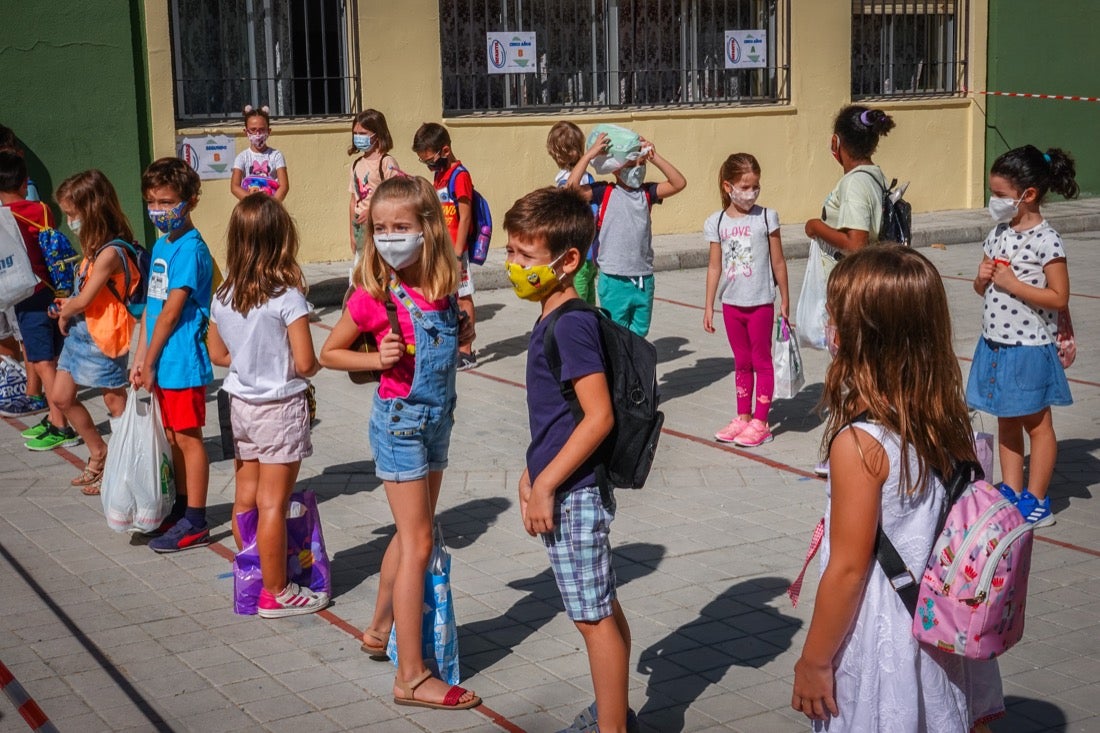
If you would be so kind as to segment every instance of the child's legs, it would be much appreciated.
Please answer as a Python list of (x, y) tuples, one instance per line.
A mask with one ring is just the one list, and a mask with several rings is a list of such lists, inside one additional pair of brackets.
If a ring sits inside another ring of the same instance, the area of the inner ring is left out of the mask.
[(29, 361), (22, 343), (20, 343), (20, 348), (22, 352), (22, 360), (25, 366), (31, 366), (25, 369), (27, 377), (26, 390), (26, 395), (31, 396), (44, 396), (44, 388), (41, 379)]
[(397, 560), (392, 586), (392, 604), (398, 651), (398, 676), (408, 683), (424, 671), (422, 655), (422, 609), (424, 593), (425, 573), (432, 548), (432, 520), (431, 503), (427, 477), (422, 479), (402, 482), (384, 481), (385, 490), (398, 532), (390, 542), (399, 544)]
[(300, 462), (287, 463), (259, 463), (258, 484), (255, 498), (258, 511), (257, 532), (257, 547), (259, 555), (264, 588), (276, 595), (287, 587), (287, 545), (286, 522), (287, 505), (300, 468)]
[(635, 291), (632, 295), (634, 300), (630, 320), (630, 330), (643, 338), (647, 336), (651, 325), (654, 297), (654, 275), (649, 275), (635, 279)]
[[(475, 289), (469, 270), (469, 253), (464, 253), (459, 259), (460, 263), (460, 281), (457, 293), (458, 305), (461, 312), (467, 315), (471, 326), (475, 326), (476, 318), (475, 309), (472, 297)], [(472, 343), (466, 344), (459, 344), (460, 353), (472, 354), (473, 348)]]
[(63, 370), (57, 370), (53, 381), (52, 392), (53, 396), (52, 401), (84, 441), (89, 450), (90, 459), (101, 466), (107, 452), (107, 447), (87, 409), (76, 399), (77, 387), (70, 373)]
[(52, 294), (47, 290), (43, 290), (16, 306), (16, 319), (23, 339), (22, 344), (28, 376), (27, 395), (44, 394), (49, 404), (49, 422), (59, 428), (65, 425), (63, 413), (53, 402), (52, 391), (57, 361), (63, 347), (63, 338), (60, 333), (57, 321), (48, 317), (46, 310), (52, 302)]
[(1023, 429), (1027, 431), (1030, 445), (1030, 457), (1028, 475), (1028, 490), (1041, 501), (1046, 497), (1057, 456), (1057, 439), (1053, 427), (1051, 409), (1048, 407), (1038, 413), (1020, 419)]
[(749, 309), (747, 329), (752, 355), (752, 367), (755, 373), (755, 386), (756, 396), (754, 417), (767, 424), (774, 388), (774, 364), (772, 359), (771, 336), (774, 314), (774, 305), (768, 304)]
[(173, 451), (174, 476), (178, 495), (186, 497), (186, 507), (206, 510), (206, 506), (209, 480), (209, 465), (203, 442), (202, 428), (191, 428), (184, 430), (173, 430), (166, 428), (166, 432)]
[(601, 305), (608, 313), (612, 320), (620, 325), (630, 328), (632, 307), (631, 291), (637, 289), (628, 278), (601, 272), (597, 285), (598, 298)]
[(127, 389), (124, 387), (112, 389), (102, 389), (104, 403), (111, 418), (115, 418), (119, 417), (125, 409), (127, 398)]
[(242, 460), (238, 458), (234, 460), (235, 474), (235, 490), (231, 521), (232, 533), (239, 553), (243, 548), (243, 543), (237, 521), (237, 515), (257, 507), (257, 495), (260, 473), (258, 460)]
[(599, 729), (604, 733), (625, 733), (628, 705), (628, 671), (630, 644), (629, 628), (619, 602), (615, 599), (612, 603), (613, 614), (596, 622), (575, 622), (585, 642), (596, 701)]
[(5, 356), (19, 361), (22, 357), (22, 353), (19, 344), (15, 338), (10, 335), (0, 340), (0, 356)]
[[(457, 298), (460, 311), (468, 316), (471, 326), (476, 325), (476, 319), (475, 308), (472, 296), (461, 296)], [(464, 353), (471, 354), (473, 350), (472, 341), (468, 344), (461, 344), (459, 348)]]
[(1024, 487), (1024, 450), (1023, 425), (1020, 418), (998, 418), (998, 449), (1001, 468), (1001, 481), (1020, 493)]
[[(48, 415), (50, 423), (59, 428), (65, 427), (66, 423), (63, 410), (54, 402), (54, 389), (57, 372), (56, 360), (31, 362), (28, 374), (33, 370), (49, 405)], [(31, 383), (28, 376), (27, 394), (33, 394), (30, 388)]]
[(596, 305), (596, 282), (598, 269), (594, 262), (590, 260), (586, 260), (578, 269), (574, 277), (574, 286), (580, 298), (581, 298), (591, 305)]
[(740, 418), (748, 420), (752, 413), (752, 399), (754, 383), (753, 375), (752, 352), (749, 333), (749, 321), (745, 309), (727, 304), (722, 304), (723, 319), (727, 336), (735, 361), (734, 369), (737, 413)]

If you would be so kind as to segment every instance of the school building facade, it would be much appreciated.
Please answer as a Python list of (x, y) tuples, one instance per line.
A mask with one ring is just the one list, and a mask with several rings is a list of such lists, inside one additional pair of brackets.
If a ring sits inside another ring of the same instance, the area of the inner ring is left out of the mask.
[[(145, 220), (138, 182), (143, 166), (189, 142), (188, 155), (207, 155), (210, 135), (232, 137), (210, 175), (224, 175), (227, 160), (244, 147), (240, 111), (245, 104), (270, 106), (274, 120), (269, 144), (285, 153), (292, 187), (286, 204), (302, 229), (302, 261), (346, 259), (350, 122), (355, 112), (370, 106), (385, 112), (394, 140), (394, 153), (405, 171), (428, 174), (410, 150), (412, 134), (423, 121), (442, 121), (498, 222), (517, 196), (551, 181), (556, 168), (545, 152), (545, 134), (558, 119), (571, 119), (585, 130), (607, 121), (636, 129), (687, 176), (689, 188), (654, 212), (654, 233), (699, 232), (705, 217), (719, 206), (717, 167), (730, 152), (751, 151), (762, 164), (762, 201), (789, 223), (815, 216), (841, 172), (829, 152), (832, 119), (838, 109), (852, 100), (885, 109), (898, 123), (874, 157), (889, 177), (911, 182), (907, 196), (917, 211), (981, 206), (989, 158), (1011, 144), (1058, 144), (1093, 162), (1095, 147), (1083, 120), (1095, 107), (1015, 106), (1024, 102), (976, 95), (995, 83), (1021, 91), (1097, 94), (1081, 69), (1092, 68), (1100, 52), (1082, 35), (1095, 25), (1081, 19), (1100, 15), (1089, 0), (1043, 5), (1042, 13), (1023, 0), (626, 0), (232, 0), (60, 0), (5, 8), (0, 35), (0, 122), (13, 128), (27, 146), (32, 176), (46, 192), (71, 173), (98, 166), (116, 183), (134, 222)], [(221, 260), (225, 227), (233, 204), (228, 178), (209, 178), (193, 218)], [(1045, 33), (1046, 55), (1022, 38)], [(1100, 184), (1083, 174), (1081, 187), (1095, 192)]]

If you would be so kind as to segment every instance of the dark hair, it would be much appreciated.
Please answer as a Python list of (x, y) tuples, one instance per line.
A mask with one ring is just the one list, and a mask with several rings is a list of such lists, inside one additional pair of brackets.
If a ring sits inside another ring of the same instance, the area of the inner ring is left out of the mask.
[(895, 126), (893, 119), (881, 110), (868, 108), (861, 105), (850, 105), (843, 108), (838, 112), (834, 122), (833, 131), (839, 138), (842, 145), (853, 158), (860, 159), (870, 159), (877, 148), (880, 138), (888, 134)]
[(0, 149), (5, 149), (9, 148), (14, 149), (18, 149), (18, 140), (13, 130), (5, 125), (0, 125)]
[[(392, 149), (393, 143), (386, 119), (383, 113), (374, 109), (366, 109), (357, 114), (352, 123), (353, 132), (356, 126), (360, 126), (371, 131), (377, 140), (376, 145), (378, 151), (384, 155)], [(361, 152), (353, 145), (348, 148), (348, 155), (355, 155)]]
[(445, 146), (451, 146), (451, 139), (447, 130), (443, 125), (436, 123), (423, 123), (414, 134), (412, 149), (415, 153), (430, 151), (439, 152)]
[(26, 163), (23, 157), (12, 149), (0, 150), (0, 192), (10, 193), (18, 191), (28, 179), (28, 175)]
[(151, 163), (142, 175), (141, 188), (143, 196), (152, 189), (167, 186), (173, 189), (179, 196), (182, 201), (189, 201), (199, 196), (201, 189), (201, 180), (193, 168), (181, 159), (174, 157), (163, 157)]
[(532, 191), (515, 202), (505, 215), (503, 227), (506, 231), (532, 241), (544, 240), (553, 258), (559, 256), (571, 248), (576, 248), (584, 259), (591, 243), (595, 237), (595, 223), (589, 203), (575, 189), (551, 186)]
[(1075, 198), (1079, 192), (1079, 187), (1075, 179), (1076, 174), (1075, 161), (1068, 152), (1057, 148), (1050, 148), (1044, 153), (1032, 145), (1025, 145), (1002, 154), (993, 163), (990, 173), (1007, 179), (1021, 192), (1028, 188), (1035, 188), (1038, 192), (1038, 202), (1042, 201), (1048, 191), (1053, 191), (1068, 199)]
[(258, 108), (255, 108), (250, 105), (246, 105), (243, 110), (243, 114), (244, 122), (246, 126), (252, 117), (259, 116), (263, 118), (267, 126), (270, 126), (270, 120), (269, 109), (266, 105)]
[(762, 170), (756, 158), (748, 153), (735, 153), (728, 156), (720, 168), (719, 175), (719, 188), (723, 208), (730, 207), (731, 199), (723, 184), (728, 181), (735, 182), (743, 175), (747, 173), (754, 173), (759, 176)]

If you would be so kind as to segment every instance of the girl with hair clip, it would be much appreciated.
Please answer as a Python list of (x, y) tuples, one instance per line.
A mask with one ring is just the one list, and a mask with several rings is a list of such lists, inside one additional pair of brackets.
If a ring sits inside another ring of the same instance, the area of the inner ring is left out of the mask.
[[(997, 486), (1035, 528), (1055, 524), (1047, 494), (1057, 455), (1057, 441), (1052, 422), (1051, 406), (1066, 406), (1073, 403), (1061, 358), (1069, 334), (1059, 332), (1059, 313), (1064, 312), (1067, 323), (1070, 288), (1066, 255), (1060, 236), (1043, 217), (1039, 207), (1049, 190), (1071, 199), (1078, 195), (1074, 161), (1066, 152), (1052, 147), (1044, 153), (1030, 144), (1003, 154), (994, 161), (989, 174), (989, 212), (996, 224), (985, 241), (973, 289), (984, 298), (982, 333), (976, 347), (966, 392), (969, 406), (997, 416), (1002, 483)], [(1030, 468), (1026, 485), (1024, 478), (1024, 432), (1030, 441)]]
[[(391, 625), (395, 626), (399, 665), (393, 687), (395, 704), (442, 709), (468, 709), (482, 701), (472, 692), (434, 678), (422, 659), (422, 610), (425, 573), (432, 550), (434, 518), (449, 447), (456, 397), (455, 383), (459, 341), (459, 313), (455, 295), (459, 281), (459, 269), (434, 186), (422, 177), (397, 177), (384, 181), (372, 194), (363, 255), (355, 273), (355, 291), (321, 351), (321, 363), (328, 368), (350, 371), (373, 370), (382, 372), (372, 409), (369, 432), (376, 474), (382, 480), (397, 529), (384, 554), (373, 618), (363, 634), (362, 650), (383, 660)], [(351, 348), (362, 331), (374, 335), (379, 350), (366, 354)], [(391, 329), (391, 311), (399, 328)]]
[(232, 528), (238, 551), (243, 547), (236, 516), (251, 509), (258, 509), (256, 538), (263, 584), (256, 613), (264, 619), (317, 612), (329, 604), (328, 596), (288, 581), (286, 515), (302, 459), (312, 455), (306, 380), (319, 370), (310, 330), (302, 272), (296, 260), (299, 242), (296, 226), (283, 205), (267, 195), (256, 193), (246, 196), (232, 211), (227, 230), (227, 273), (213, 297), (208, 342), (211, 362), (230, 369), (222, 385), (229, 394), (235, 457), (235, 491)]
[(73, 297), (57, 300), (49, 313), (59, 319), (60, 330), (66, 337), (58, 362), (54, 384), (55, 402), (89, 449), (89, 458), (82, 472), (70, 482), (88, 496), (98, 495), (108, 448), (87, 409), (77, 400), (77, 385), (102, 389), (104, 402), (111, 417), (119, 417), (125, 408), (128, 382), (127, 360), (135, 322), (125, 303), (128, 269), (131, 289), (141, 286), (136, 263), (127, 252), (134, 240), (132, 228), (122, 210), (114, 187), (103, 173), (93, 169), (72, 176), (61, 183), (54, 195), (71, 231), (79, 237), (83, 254), (77, 277), (77, 288)]
[(389, 152), (394, 145), (384, 114), (374, 109), (368, 109), (359, 113), (354, 119), (352, 125), (352, 143), (348, 150), (348, 155), (360, 155), (352, 164), (349, 188), (350, 198), (349, 213), (351, 225), (351, 247), (354, 260), (353, 271), (363, 251), (370, 200), (374, 191), (383, 181), (396, 175), (403, 175), (398, 162)]
[(972, 660), (918, 643), (911, 633), (912, 617), (875, 558), (875, 541), (879, 524), (909, 567), (923, 567), (932, 548), (937, 520), (945, 498), (944, 478), (950, 478), (956, 461), (975, 461), (969, 415), (963, 395), (961, 374), (953, 352), (951, 317), (941, 278), (932, 264), (917, 251), (899, 247), (874, 247), (840, 260), (828, 281), (829, 336), (834, 357), (827, 372), (821, 405), (828, 413), (823, 440), (831, 465), (821, 547), (823, 568), (808, 636), (795, 668), (791, 705), (812, 720), (815, 732), (874, 731), (946, 733), (985, 730), (984, 723), (1003, 714), (1001, 682), (997, 660)]
[(258, 191), (283, 201), (289, 192), (289, 180), (285, 158), (281, 152), (266, 145), (271, 132), (269, 109), (266, 105), (257, 109), (248, 104), (243, 110), (244, 132), (249, 142), (249, 146), (235, 157), (230, 188), (233, 195), (239, 200), (253, 192)]
[(881, 110), (867, 108), (861, 105), (849, 105), (839, 111), (834, 121), (830, 151), (845, 173), (823, 203), (822, 218), (806, 221), (805, 234), (820, 241), (826, 253), (835, 259), (839, 253), (850, 253), (877, 242), (882, 219), (882, 196), (888, 182), (882, 171), (872, 159), (881, 138), (894, 128), (895, 124), (891, 117)]

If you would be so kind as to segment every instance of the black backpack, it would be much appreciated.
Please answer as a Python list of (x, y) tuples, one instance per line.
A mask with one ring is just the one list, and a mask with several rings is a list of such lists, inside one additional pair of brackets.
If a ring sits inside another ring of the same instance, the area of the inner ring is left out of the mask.
[(552, 313), (544, 335), (543, 349), (552, 373), (559, 384), (562, 395), (570, 406), (574, 419), (578, 421), (584, 416), (571, 382), (561, 382), (561, 361), (555, 335), (556, 322), (564, 313), (586, 309), (597, 315), (614, 417), (614, 427), (597, 452), (600, 462), (597, 467), (596, 474), (605, 503), (610, 503), (611, 488), (642, 488), (651, 469), (665, 415), (658, 409), (659, 397), (656, 372), (657, 358), (656, 348), (645, 339), (611, 320), (604, 312), (579, 299), (572, 299), (565, 302)]
[(884, 187), (874, 174), (866, 170), (859, 170), (871, 177), (882, 191), (882, 220), (879, 231), (879, 240), (889, 242), (894, 242), (907, 246), (911, 246), (911, 206), (903, 197), (907, 185), (898, 191), (896, 178), (891, 181), (889, 187)]

